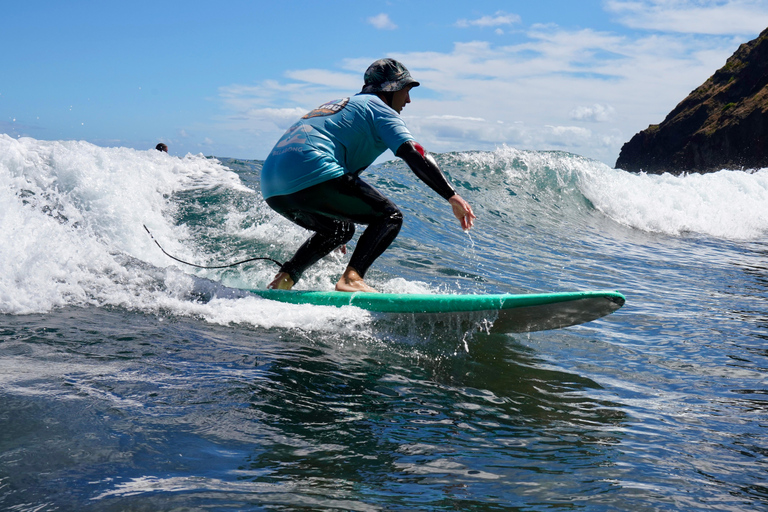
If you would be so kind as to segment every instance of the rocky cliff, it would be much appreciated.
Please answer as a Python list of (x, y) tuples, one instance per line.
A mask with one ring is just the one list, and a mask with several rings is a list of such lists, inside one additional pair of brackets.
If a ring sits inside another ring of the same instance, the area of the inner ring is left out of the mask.
[(755, 40), (741, 45), (724, 66), (680, 103), (659, 125), (652, 125), (637, 134), (622, 147), (615, 167), (630, 171), (644, 171), (650, 173), (712, 172), (723, 169), (750, 169), (768, 167), (768, 28)]

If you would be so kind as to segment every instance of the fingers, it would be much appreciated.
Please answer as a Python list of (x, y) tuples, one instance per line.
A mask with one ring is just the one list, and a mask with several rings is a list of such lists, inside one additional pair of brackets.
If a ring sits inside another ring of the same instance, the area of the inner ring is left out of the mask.
[(465, 200), (458, 195), (455, 195), (449, 199), (455, 217), (459, 220), (463, 230), (467, 230), (473, 227), (475, 216), (471, 207)]
[(462, 226), (466, 229), (470, 229), (474, 224), (474, 219), (476, 218), (473, 212), (471, 206), (467, 202), (462, 199), (464, 210), (462, 218)]
[(474, 220), (476, 217), (472, 210), (471, 206), (467, 203), (467, 212), (464, 218), (466, 225), (465, 229), (470, 229), (474, 224)]

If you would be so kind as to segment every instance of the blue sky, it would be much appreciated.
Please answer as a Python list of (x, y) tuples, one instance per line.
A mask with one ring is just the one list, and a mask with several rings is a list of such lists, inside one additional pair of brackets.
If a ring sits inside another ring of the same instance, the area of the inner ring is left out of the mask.
[(181, 156), (189, 153), (262, 160), (285, 129), (302, 114), (325, 101), (358, 93), (365, 68), (376, 58), (390, 56), (402, 61), (423, 85), (413, 91), (402, 116), (418, 140), (432, 151), (492, 150), (504, 144), (521, 149), (569, 151), (613, 165), (623, 143), (638, 131), (661, 120), (685, 96), (715, 72), (736, 49), (768, 27), (768, 0), (523, 0), (458, 2), (421, 0), (357, 1), (127, 1), (5, 1), (0, 15), (0, 133), (43, 140), (85, 140), (98, 145), (150, 149), (160, 140), (169, 144), (171, 154)]

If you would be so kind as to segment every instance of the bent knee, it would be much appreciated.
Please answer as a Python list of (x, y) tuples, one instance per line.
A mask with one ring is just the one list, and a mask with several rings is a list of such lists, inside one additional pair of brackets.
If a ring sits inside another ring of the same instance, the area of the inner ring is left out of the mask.
[(352, 223), (343, 223), (337, 230), (335, 234), (338, 241), (340, 245), (348, 243), (354, 235), (355, 231), (355, 225)]
[(387, 223), (392, 225), (401, 226), (403, 222), (403, 215), (401, 211), (396, 208), (392, 208), (394, 209), (389, 210), (386, 219)]

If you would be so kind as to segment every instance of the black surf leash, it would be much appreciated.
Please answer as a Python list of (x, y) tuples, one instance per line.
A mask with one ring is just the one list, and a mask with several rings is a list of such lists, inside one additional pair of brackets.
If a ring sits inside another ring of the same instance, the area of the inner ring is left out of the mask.
[(208, 269), (216, 269), (232, 267), (249, 262), (257, 260), (266, 260), (275, 263), (282, 268), (283, 264), (271, 258), (265, 257), (256, 257), (233, 263), (224, 265), (210, 266), (204, 266), (184, 261), (170, 254), (163, 249), (146, 226), (147, 225), (143, 225), (144, 228), (155, 243), (165, 255), (181, 263), (199, 268)]

